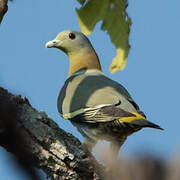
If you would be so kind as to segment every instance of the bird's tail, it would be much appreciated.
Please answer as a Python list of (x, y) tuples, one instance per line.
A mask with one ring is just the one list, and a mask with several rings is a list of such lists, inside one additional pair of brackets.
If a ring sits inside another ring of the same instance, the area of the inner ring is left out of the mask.
[(139, 128), (143, 128), (147, 127), (154, 128), (158, 129), (163, 130), (160, 126), (153, 123), (147, 120), (146, 117), (140, 114), (135, 112), (131, 112), (132, 115), (133, 113), (133, 116), (125, 117), (121, 118), (120, 121), (121, 121), (128, 124), (135, 126)]
[(146, 127), (153, 128), (157, 129), (164, 130), (164, 129), (160, 127), (160, 126), (149, 121), (145, 119), (139, 119), (132, 121), (130, 124), (140, 127), (145, 128)]

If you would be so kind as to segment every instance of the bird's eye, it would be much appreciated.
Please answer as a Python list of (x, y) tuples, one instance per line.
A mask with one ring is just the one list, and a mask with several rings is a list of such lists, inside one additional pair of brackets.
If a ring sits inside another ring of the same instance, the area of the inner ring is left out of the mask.
[(69, 38), (72, 40), (74, 40), (76, 37), (74, 33), (69, 33)]

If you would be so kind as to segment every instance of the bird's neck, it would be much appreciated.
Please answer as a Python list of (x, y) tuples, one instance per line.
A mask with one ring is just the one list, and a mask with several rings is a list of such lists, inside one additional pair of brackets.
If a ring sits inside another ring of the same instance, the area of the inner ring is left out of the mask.
[(70, 63), (70, 67), (68, 76), (70, 77), (73, 74), (79, 71), (83, 70), (96, 69), (102, 71), (101, 69), (101, 65), (100, 64), (99, 59), (95, 51), (93, 49), (91, 52), (85, 53), (80, 52), (75, 54), (71, 54), (69, 55)]

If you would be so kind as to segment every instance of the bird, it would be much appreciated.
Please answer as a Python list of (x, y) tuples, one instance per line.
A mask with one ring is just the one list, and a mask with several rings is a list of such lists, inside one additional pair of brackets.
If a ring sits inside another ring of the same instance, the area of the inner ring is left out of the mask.
[(83, 144), (91, 151), (99, 140), (109, 141), (111, 152), (116, 160), (121, 147), (129, 135), (130, 135), (146, 127), (163, 130), (160, 126), (147, 120), (145, 114), (140, 109), (127, 90), (119, 83), (107, 77), (102, 70), (99, 58), (89, 39), (81, 32), (71, 30), (67, 30), (59, 33), (54, 40), (48, 41), (45, 46), (48, 48), (56, 48), (64, 52), (69, 58), (70, 65), (68, 77), (60, 91), (57, 102), (57, 107), (60, 114), (65, 120), (70, 120), (71, 122), (83, 136), (85, 140)]

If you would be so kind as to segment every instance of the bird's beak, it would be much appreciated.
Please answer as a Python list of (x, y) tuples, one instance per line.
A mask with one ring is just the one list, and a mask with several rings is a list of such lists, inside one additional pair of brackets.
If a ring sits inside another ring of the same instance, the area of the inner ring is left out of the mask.
[(52, 41), (48, 41), (45, 46), (47, 48), (57, 47), (57, 45), (59, 41), (60, 40), (50, 40)]

